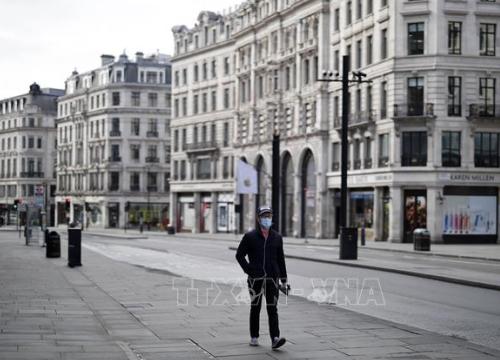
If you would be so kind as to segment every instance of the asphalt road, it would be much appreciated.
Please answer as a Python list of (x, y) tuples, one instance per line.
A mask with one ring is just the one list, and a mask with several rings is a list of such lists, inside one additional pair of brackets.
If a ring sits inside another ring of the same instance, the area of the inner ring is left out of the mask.
[[(318, 289), (310, 279), (332, 279), (321, 291), (317, 291), (315, 299), (321, 299), (322, 295), (329, 294), (324, 300), (326, 306), (339, 306), (379, 318), (417, 327), (442, 334), (461, 337), (473, 342), (500, 350), (500, 291), (490, 290), (385, 272), (309, 261), (288, 259), (287, 266), (292, 286), (297, 293), (312, 293)], [(192, 239), (155, 237), (145, 240), (128, 240), (99, 237), (84, 234), (84, 242), (90, 244), (95, 243), (106, 244), (111, 251), (115, 245), (137, 248), (180, 254), (194, 255), (200, 258), (200, 269), (209, 268), (211, 261), (225, 261), (231, 266), (235, 264), (234, 251), (228, 249), (228, 241), (212, 241)], [(412, 267), (434, 267), (448, 271), (469, 271), (487, 276), (497, 276), (500, 272), (500, 264), (477, 261), (418, 256), (363, 250), (363, 256), (376, 256), (389, 263), (403, 259)], [(336, 251), (327, 248), (307, 247), (302, 251), (324, 253)], [(334, 289), (330, 285), (335, 279), (340, 280)], [(375, 300), (367, 303), (352, 301), (367, 299)], [(346, 279), (351, 279), (351, 283), (345, 283)], [(334, 301), (335, 305), (327, 304)], [(294, 301), (292, 296), (288, 301)]]

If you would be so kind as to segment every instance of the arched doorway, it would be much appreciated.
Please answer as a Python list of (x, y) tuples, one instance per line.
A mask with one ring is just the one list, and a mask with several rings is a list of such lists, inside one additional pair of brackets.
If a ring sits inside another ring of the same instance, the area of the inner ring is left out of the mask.
[(281, 180), (281, 228), (283, 236), (291, 236), (293, 233), (293, 225), (294, 203), (294, 175), (293, 164), (292, 159), (288, 151), (283, 158), (282, 167)]
[(267, 173), (265, 163), (263, 157), (259, 156), (256, 164), (257, 176), (257, 183), (256, 206), (256, 211), (259, 207), (268, 205), (270, 205), (266, 203), (266, 191), (268, 187), (267, 184)]
[(307, 150), (303, 160), (301, 172), (302, 178), (301, 221), (302, 225), (301, 234), (302, 237), (314, 237), (315, 235), (316, 200), (316, 172), (314, 156), (310, 150)]

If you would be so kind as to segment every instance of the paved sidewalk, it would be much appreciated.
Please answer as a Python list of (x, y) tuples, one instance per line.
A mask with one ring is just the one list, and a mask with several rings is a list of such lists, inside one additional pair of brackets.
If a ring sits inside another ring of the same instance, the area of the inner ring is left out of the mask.
[[(183, 300), (192, 281), (161, 272), (149, 270), (114, 261), (83, 248), (82, 268), (67, 268), (65, 259), (45, 259), (43, 249), (36, 246), (25, 247), (15, 236), (1, 234), (0, 242), (0, 359), (141, 359), (148, 360), (171, 359), (350, 359), (494, 359), (500, 357), (500, 352), (461, 340), (377, 319), (332, 306), (319, 305), (299, 298), (290, 298), (288, 304), (280, 306), (281, 331), (290, 341), (281, 351), (270, 351), (267, 333), (266, 314), (262, 315), (261, 347), (253, 348), (248, 346), (248, 307), (244, 305), (215, 305), (197, 304), (190, 296), (188, 304), (178, 305), (178, 292), (171, 286), (175, 283)], [(205, 294), (210, 284), (202, 282), (195, 282), (200, 294)], [(223, 298), (231, 299), (229, 286), (220, 286)], [(209, 291), (208, 303), (215, 300), (217, 293)], [(67, 251), (63, 245), (63, 256)]]
[[(365, 246), (359, 248), (364, 248), (374, 250), (397, 252), (416, 254), (424, 256), (437, 256), (483, 260), (500, 261), (500, 244), (431, 244), (431, 251), (427, 252), (417, 251), (413, 251), (413, 243), (397, 243), (385, 242), (367, 241)], [(141, 234), (136, 230), (127, 230), (126, 232), (122, 229), (90, 229), (85, 232), (95, 235), (103, 235), (113, 237), (119, 237), (125, 239), (130, 239), (150, 237), (167, 237), (191, 238), (211, 240), (223, 240), (231, 242), (239, 242), (242, 235), (238, 234), (226, 233), (206, 234), (178, 233), (174, 235), (169, 235), (165, 232), (155, 231), (145, 231)], [(297, 245), (328, 246), (339, 247), (339, 239), (309, 239), (289, 237), (285, 237), (285, 243)]]

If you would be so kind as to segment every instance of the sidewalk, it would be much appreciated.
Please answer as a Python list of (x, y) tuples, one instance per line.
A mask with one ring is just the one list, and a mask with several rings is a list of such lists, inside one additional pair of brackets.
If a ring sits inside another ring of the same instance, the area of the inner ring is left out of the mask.
[[(360, 249), (365, 249), (396, 252), (415, 254), (425, 256), (439, 256), (457, 258), (496, 261), (500, 261), (500, 244), (431, 244), (431, 251), (426, 252), (418, 251), (413, 251), (413, 243), (397, 243), (385, 242), (367, 241), (365, 246), (359, 246)], [(141, 234), (136, 230), (127, 230), (126, 232), (122, 229), (92, 229), (85, 232), (94, 235), (101, 235), (129, 239), (153, 237), (167, 237), (191, 238), (211, 240), (223, 240), (233, 242), (240, 242), (242, 234), (225, 233), (207, 234), (177, 233), (174, 235), (169, 235), (165, 232), (155, 231), (145, 231)], [(320, 239), (285, 237), (284, 244), (339, 247), (339, 239)]]
[[(178, 305), (177, 292), (172, 286), (173, 282), (182, 294), (186, 294), (191, 282), (163, 272), (153, 271), (114, 261), (82, 248), (82, 268), (69, 269), (64, 258), (67, 251), (63, 242), (63, 259), (45, 259), (44, 249), (34, 246), (26, 247), (12, 234), (4, 233), (0, 239), (0, 359), (141, 359), (148, 360), (171, 359), (351, 359), (360, 360), (393, 358), (404, 359), (492, 359), (500, 357), (500, 352), (456, 338), (443, 336), (418, 329), (392, 323), (332, 306), (320, 305), (294, 297), (290, 298), (287, 305), (279, 306), (282, 331), (289, 341), (282, 351), (271, 351), (267, 334), (266, 315), (262, 315), (261, 347), (253, 348), (248, 346), (248, 307), (244, 305), (198, 305), (193, 300), (184, 305)], [(204, 294), (211, 284), (196, 281), (199, 292)], [(230, 298), (230, 287), (221, 285), (222, 296)]]

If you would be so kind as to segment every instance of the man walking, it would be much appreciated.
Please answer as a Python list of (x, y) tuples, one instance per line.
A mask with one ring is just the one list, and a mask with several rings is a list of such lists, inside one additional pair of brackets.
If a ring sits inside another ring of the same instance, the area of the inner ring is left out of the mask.
[(287, 277), (282, 236), (277, 232), (271, 229), (272, 221), (272, 209), (268, 207), (260, 207), (257, 212), (258, 222), (257, 228), (245, 234), (240, 243), (236, 254), (236, 258), (243, 270), (248, 276), (248, 284), (251, 298), (250, 321), (250, 346), (258, 346), (260, 312), (262, 301), (262, 296), (265, 294), (271, 340), (273, 350), (285, 345), (286, 339), (280, 336), (277, 307), (279, 292), (279, 279), (286, 288)]

